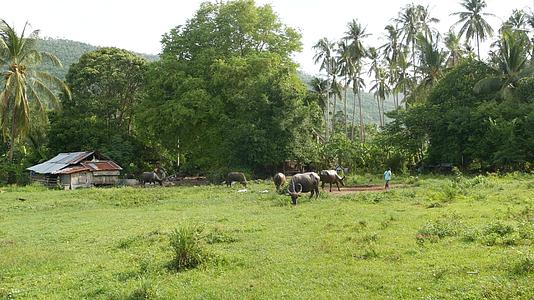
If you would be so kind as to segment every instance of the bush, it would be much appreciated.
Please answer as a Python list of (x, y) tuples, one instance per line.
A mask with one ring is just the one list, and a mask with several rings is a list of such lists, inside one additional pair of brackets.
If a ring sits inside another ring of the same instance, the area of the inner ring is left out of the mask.
[(170, 234), (170, 245), (173, 249), (174, 253), (174, 258), (171, 264), (173, 268), (179, 271), (194, 268), (206, 260), (208, 256), (202, 244), (202, 235), (203, 227), (187, 225), (176, 229)]
[(445, 237), (450, 236), (454, 236), (458, 234), (460, 224), (456, 221), (452, 219), (444, 219), (426, 223), (416, 234), (416, 239), (419, 244), (421, 244), (428, 240), (432, 242), (436, 242)]
[(534, 273), (534, 255), (529, 253), (522, 256), (519, 260), (514, 263), (511, 269), (511, 273), (515, 275), (524, 275)]

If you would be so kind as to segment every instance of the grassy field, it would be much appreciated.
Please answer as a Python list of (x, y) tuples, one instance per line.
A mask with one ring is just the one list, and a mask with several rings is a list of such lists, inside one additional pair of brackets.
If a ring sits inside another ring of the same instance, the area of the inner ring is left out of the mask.
[[(49, 191), (36, 187), (2, 188), (0, 194), (0, 299), (174, 299), (284, 298), (295, 299), (534, 299), (534, 176), (514, 174), (505, 176), (410, 178), (402, 180), (410, 186), (388, 192), (364, 192), (336, 197), (323, 193), (317, 201), (303, 198), (296, 207), (289, 205), (289, 197), (276, 194), (269, 183), (251, 184), (247, 193), (238, 193), (239, 187), (227, 188), (223, 186), (137, 189), (133, 188), (93, 189), (70, 191)], [(170, 241), (176, 230), (196, 226), (205, 260), (196, 268), (178, 271), (173, 266), (174, 253)]]

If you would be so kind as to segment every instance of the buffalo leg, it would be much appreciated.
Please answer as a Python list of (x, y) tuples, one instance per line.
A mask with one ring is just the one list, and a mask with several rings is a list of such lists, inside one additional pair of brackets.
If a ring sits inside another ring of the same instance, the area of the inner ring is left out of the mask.
[(332, 183), (330, 183), (330, 192), (332, 192), (332, 189), (331, 191), (332, 187)]
[(336, 181), (336, 185), (338, 189), (339, 192), (340, 190), (339, 183), (337, 182)]

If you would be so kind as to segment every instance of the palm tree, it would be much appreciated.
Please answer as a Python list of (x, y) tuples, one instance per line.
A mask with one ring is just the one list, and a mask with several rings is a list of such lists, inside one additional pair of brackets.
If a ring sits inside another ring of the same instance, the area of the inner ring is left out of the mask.
[[(365, 129), (363, 120), (362, 101), (360, 92), (364, 86), (364, 80), (361, 78), (362, 62), (364, 58), (367, 54), (367, 50), (363, 44), (363, 40), (371, 34), (366, 34), (366, 28), (361, 25), (357, 20), (353, 20), (348, 23), (348, 31), (346, 31), (344, 39), (350, 42), (349, 46), (350, 54), (350, 64), (352, 78), (351, 80), (354, 94), (358, 97), (359, 114), (360, 142), (365, 143)], [(352, 128), (354, 128), (355, 111), (353, 108), (353, 124)], [(351, 137), (355, 137), (353, 133)]]
[(380, 126), (384, 126), (383, 103), (387, 95), (389, 95), (390, 90), (387, 84), (388, 76), (386, 71), (380, 66), (380, 62), (379, 60), (380, 56), (376, 48), (372, 47), (369, 50), (369, 58), (371, 61), (369, 72), (369, 76), (374, 75), (373, 85), (369, 91), (375, 91), (375, 97), (377, 101), (379, 117), (380, 122)]
[(344, 120), (345, 134), (348, 134), (347, 123), (347, 90), (351, 77), (352, 67), (350, 59), (350, 47), (345, 39), (339, 42), (337, 50), (338, 54), (339, 75), (343, 78), (343, 102)]
[[(329, 89), (330, 84), (328, 80), (326, 79), (321, 78), (317, 77), (313, 77), (311, 81), (311, 86), (312, 90), (317, 96), (319, 102), (318, 103), (323, 112), (323, 114), (325, 117), (325, 121), (328, 120), (327, 117), (328, 112), (327, 109), (328, 105)], [(328, 123), (325, 123), (325, 131), (326, 133), (328, 127)]]
[(493, 29), (482, 16), (494, 16), (493, 14), (487, 13), (483, 13), (482, 11), (487, 5), (485, 0), (462, 0), (461, 6), (467, 11), (456, 12), (450, 15), (455, 15), (459, 16), (459, 20), (452, 26), (463, 24), (459, 32), (459, 36), (465, 36), (468, 43), (474, 38), (476, 38), (476, 44), (479, 61), (480, 59), (480, 42), (485, 40), (493, 35)]
[(412, 59), (413, 73), (414, 79), (416, 76), (416, 61), (415, 63), (416, 56), (415, 54), (416, 38), (418, 31), (419, 33), (420, 25), (417, 7), (412, 3), (401, 10), (398, 17), (394, 21), (401, 26), (400, 31), (402, 34), (402, 40), (407, 46), (411, 46), (411, 53)]
[(384, 111), (384, 102), (387, 96), (390, 94), (391, 90), (388, 84), (388, 73), (382, 67), (378, 67), (375, 72), (375, 78), (373, 81), (373, 85), (370, 90), (372, 93), (374, 90), (374, 95), (377, 101), (378, 108), (380, 121), (380, 125), (382, 128), (385, 124)]
[(529, 42), (527, 37), (518, 31), (504, 30), (500, 39), (497, 43), (498, 50), (493, 53), (492, 61), (494, 62), (492, 67), (498, 75), (488, 77), (478, 82), (475, 86), (475, 92), (499, 91), (503, 98), (507, 97), (512, 89), (516, 88), (516, 84), (519, 79), (534, 75), (534, 66), (528, 64), (528, 46)]
[(430, 26), (433, 23), (438, 23), (441, 21), (438, 19), (430, 16), (430, 12), (429, 7), (425, 7), (421, 5), (417, 5), (416, 8), (419, 24), (419, 31), (423, 33), (426, 38), (427, 38), (431, 37), (436, 30)]
[(448, 51), (448, 57), (445, 65), (449, 68), (456, 66), (464, 55), (465, 51), (462, 47), (460, 37), (452, 31), (449, 31), (445, 37), (444, 41), (446, 47)]
[[(399, 52), (401, 48), (399, 44), (399, 30), (392, 25), (388, 25), (384, 28), (387, 32), (387, 43), (380, 47), (383, 51), (384, 57), (388, 63), (389, 75), (390, 82), (388, 83), (392, 86), (395, 86), (398, 79), (397, 72), (397, 67)], [(395, 89), (393, 97), (394, 96), (395, 107), (399, 108), (398, 97), (399, 94)]]
[(447, 57), (445, 51), (438, 48), (438, 37), (434, 42), (431, 37), (430, 40), (422, 34), (419, 34), (417, 39), (421, 62), (419, 68), (421, 75), (422, 73), (421, 87), (432, 86), (436, 82), (442, 77), (443, 70), (445, 63)]
[(408, 51), (400, 51), (397, 61), (397, 71), (396, 78), (397, 76), (396, 84), (393, 90), (397, 93), (403, 93), (403, 98), (402, 102), (404, 102), (406, 109), (408, 106), (407, 97), (409, 89), (410, 91), (414, 85), (413, 80), (409, 77), (408, 70), (411, 66), (408, 60), (407, 55)]
[(338, 97), (341, 98), (342, 92), (342, 84), (338, 81), (337, 77), (339, 73), (340, 69), (340, 65), (338, 61), (337, 57), (331, 57), (328, 63), (328, 68), (329, 74), (331, 78), (330, 84), (330, 94), (333, 98), (332, 121), (331, 119), (332, 130), (332, 134), (334, 133), (335, 127), (334, 128), (337, 105), (337, 101)]
[[(314, 56), (314, 64), (320, 64), (320, 70), (325, 70), (327, 74), (327, 80), (329, 81), (332, 72), (331, 68), (333, 67), (331, 63), (333, 58), (334, 46), (336, 45), (332, 42), (330, 42), (326, 37), (319, 40), (312, 48), (317, 52)], [(329, 98), (326, 102), (326, 118), (325, 120), (327, 125), (325, 131), (325, 137), (328, 141), (329, 133), (329, 127), (330, 122), (329, 118), (330, 112), (330, 103)]]
[(522, 10), (514, 9), (511, 15), (508, 19), (508, 20), (504, 22), (502, 27), (505, 28), (513, 30), (517, 30), (527, 32), (528, 18), (529, 18), (528, 14), (524, 11)]
[(68, 97), (70, 97), (70, 91), (63, 81), (47, 73), (33, 69), (46, 59), (56, 65), (61, 66), (60, 61), (52, 54), (35, 50), (39, 31), (35, 30), (26, 36), (26, 31), (30, 25), (26, 23), (20, 35), (8, 24), (4, 20), (0, 20), (0, 65), (8, 67), (3, 73), (2, 89), (0, 93), (0, 98), (2, 110), (1, 124), (5, 141), (9, 141), (8, 159), (12, 162), (15, 143), (21, 138), (27, 136), (30, 126), (30, 119), (33, 103), (38, 107), (40, 112), (44, 114), (49, 104), (59, 107), (59, 97), (50, 89), (54, 88), (63, 90)]

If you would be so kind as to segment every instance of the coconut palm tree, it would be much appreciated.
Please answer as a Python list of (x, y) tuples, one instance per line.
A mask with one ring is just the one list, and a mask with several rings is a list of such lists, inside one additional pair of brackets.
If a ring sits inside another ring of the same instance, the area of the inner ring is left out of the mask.
[(502, 27), (505, 28), (513, 30), (517, 30), (527, 32), (528, 20), (529, 16), (526, 12), (522, 10), (514, 9), (508, 20), (504, 22)]
[(444, 41), (446, 47), (448, 51), (448, 55), (446, 65), (448, 68), (452, 68), (458, 64), (466, 51), (462, 47), (461, 43), (460, 38), (457, 34), (450, 30), (446, 35)]
[(504, 99), (508, 97), (511, 90), (515, 88), (517, 81), (522, 78), (534, 75), (534, 67), (528, 63), (528, 46), (529, 42), (527, 37), (518, 31), (510, 30), (504, 30), (499, 41), (497, 43), (498, 50), (492, 53), (492, 59), (493, 63), (492, 67), (498, 75), (488, 77), (478, 82), (474, 88), (476, 92), (481, 92), (498, 91)]
[(348, 135), (348, 131), (347, 126), (348, 126), (347, 119), (347, 91), (349, 83), (351, 79), (352, 66), (350, 59), (350, 48), (348, 42), (344, 39), (338, 43), (337, 52), (338, 56), (339, 74), (342, 78), (343, 82), (342, 86), (343, 92), (343, 102), (344, 122), (345, 134)]
[[(332, 63), (334, 52), (335, 43), (331, 42), (325, 37), (319, 40), (312, 48), (317, 52), (314, 56), (314, 64), (320, 64), (320, 70), (326, 71), (327, 75), (327, 79), (330, 83), (330, 79), (332, 72)], [(326, 105), (326, 119), (325, 119), (327, 126), (326, 125), (325, 137), (328, 141), (329, 134), (330, 114), (330, 102), (327, 98)], [(330, 97), (330, 92), (327, 96)]]
[(0, 120), (4, 138), (9, 144), (8, 160), (12, 162), (15, 143), (27, 135), (30, 127), (30, 116), (35, 105), (43, 115), (50, 105), (59, 106), (59, 98), (51, 89), (59, 89), (64, 91), (66, 95), (70, 98), (70, 91), (63, 81), (45, 72), (36, 71), (35, 67), (47, 60), (58, 66), (62, 66), (60, 62), (53, 54), (36, 50), (36, 45), (39, 31), (35, 30), (26, 35), (29, 25), (25, 24), (20, 35), (16, 32), (14, 28), (4, 21), (0, 19), (0, 65), (6, 67), (3, 73), (0, 95), (2, 116)]
[(465, 11), (457, 12), (450, 15), (459, 16), (459, 20), (452, 26), (463, 24), (458, 34), (461, 36), (465, 36), (468, 43), (474, 38), (476, 39), (476, 43), (478, 58), (480, 61), (480, 43), (493, 35), (493, 30), (489, 23), (484, 18), (484, 16), (494, 16), (493, 14), (481, 12), (487, 5), (485, 0), (462, 0), (461, 4)]
[(432, 17), (431, 18), (429, 7), (427, 6), (417, 5), (416, 7), (417, 15), (419, 23), (419, 31), (423, 33), (426, 38), (428, 38), (432, 36), (437, 30), (431, 26), (434, 23), (439, 23), (440, 21), (439, 19)]
[(374, 75), (373, 85), (370, 90), (370, 92), (374, 92), (377, 102), (380, 124), (380, 126), (384, 126), (383, 102), (390, 92), (390, 89), (387, 83), (388, 79), (388, 75), (386, 71), (381, 67), (380, 56), (377, 49), (372, 46), (369, 50), (369, 59), (371, 60), (370, 67), (368, 74), (370, 76)]
[[(392, 25), (387, 25), (385, 28), (387, 35), (386, 34), (387, 42), (379, 48), (383, 50), (384, 57), (388, 64), (389, 75), (390, 85), (395, 86), (398, 79), (397, 72), (397, 64), (399, 53), (401, 49), (399, 42), (399, 29)], [(399, 93), (395, 90), (393, 94), (396, 109), (399, 107), (398, 98)]]
[(407, 57), (408, 51), (400, 51), (397, 61), (397, 71), (396, 78), (397, 76), (396, 84), (393, 88), (395, 92), (403, 94), (403, 98), (402, 102), (404, 102), (406, 109), (408, 106), (407, 97), (408, 91), (412, 89), (414, 85), (414, 81), (410, 77), (408, 73), (408, 69), (412, 66), (411, 65)]
[(394, 21), (401, 26), (399, 29), (402, 35), (402, 40), (404, 44), (411, 47), (411, 51), (413, 72), (413, 77), (416, 78), (416, 48), (416, 37), (420, 30), (420, 25), (418, 13), (418, 8), (414, 4), (410, 4), (402, 9), (398, 17)]
[(326, 123), (328, 110), (327, 112), (329, 97), (329, 88), (330, 84), (328, 80), (318, 77), (313, 77), (311, 81), (311, 86), (312, 90), (317, 96), (319, 106), (323, 112), (325, 120), (325, 132), (327, 132), (328, 124)]
[[(364, 86), (365, 86), (364, 81), (361, 77), (361, 73), (363, 61), (367, 54), (367, 50), (363, 43), (365, 38), (371, 34), (366, 33), (366, 28), (361, 25), (357, 20), (353, 20), (348, 23), (348, 29), (345, 33), (345, 39), (349, 42), (350, 58), (350, 63), (352, 79), (351, 80), (354, 93), (358, 99), (360, 130), (360, 141), (365, 143), (365, 128), (363, 119), (361, 92)], [(353, 124), (352, 128), (354, 128), (355, 110), (353, 110)]]
[(438, 48), (438, 43), (439, 41), (437, 37), (433, 39), (431, 38), (427, 38), (424, 34), (419, 34), (417, 38), (417, 43), (420, 55), (420, 65), (418, 68), (422, 75), (422, 79), (420, 85), (423, 87), (431, 86), (439, 80), (442, 76), (445, 63), (447, 57), (445, 51)]
[(391, 90), (388, 84), (388, 73), (385, 69), (381, 67), (377, 67), (375, 71), (375, 78), (373, 81), (373, 85), (370, 90), (370, 92), (374, 92), (375, 99), (377, 100), (380, 121), (380, 125), (382, 128), (385, 124), (384, 111), (384, 102), (386, 97), (390, 95)]

